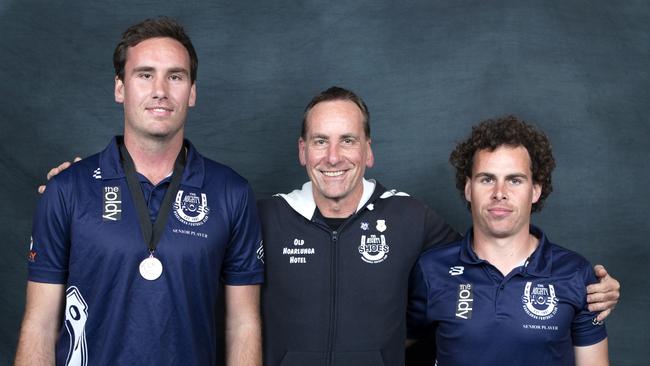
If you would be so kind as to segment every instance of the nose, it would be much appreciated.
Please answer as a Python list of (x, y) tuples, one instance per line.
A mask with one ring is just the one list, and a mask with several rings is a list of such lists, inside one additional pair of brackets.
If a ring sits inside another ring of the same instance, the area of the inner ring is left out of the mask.
[(493, 192), (492, 199), (497, 200), (495, 201), (507, 200), (506, 183), (504, 182), (498, 182), (496, 183), (495, 183)]
[(156, 78), (156, 79), (153, 84), (153, 89), (152, 93), (154, 99), (164, 99), (166, 98), (167, 90), (167, 82), (165, 78)]
[(330, 165), (336, 165), (340, 160), (340, 153), (338, 144), (332, 144), (328, 147), (327, 156), (327, 160)]

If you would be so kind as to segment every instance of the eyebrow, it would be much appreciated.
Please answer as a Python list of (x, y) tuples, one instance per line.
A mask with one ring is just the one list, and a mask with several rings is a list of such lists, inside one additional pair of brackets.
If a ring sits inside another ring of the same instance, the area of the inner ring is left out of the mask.
[[(522, 173), (514, 173), (516, 174), (512, 174), (506, 175), (505, 179), (508, 180), (515, 178), (519, 178), (521, 179), (528, 180), (528, 176), (526, 174)], [(475, 177), (486, 177), (495, 179), (496, 175), (491, 173), (485, 172), (480, 172), (476, 174), (475, 173)]]
[[(189, 75), (189, 71), (186, 69), (182, 67), (173, 67), (166, 70), (167, 75), (168, 74), (177, 73), (182, 73), (186, 75)], [(134, 74), (135, 73), (140, 72), (152, 72), (156, 70), (154, 67), (150, 66), (138, 66), (133, 69)]]

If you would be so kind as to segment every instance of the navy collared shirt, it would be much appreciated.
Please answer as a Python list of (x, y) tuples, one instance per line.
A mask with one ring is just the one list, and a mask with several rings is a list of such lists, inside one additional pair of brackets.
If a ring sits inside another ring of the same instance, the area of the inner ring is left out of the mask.
[(409, 338), (420, 338), (430, 327), (436, 327), (436, 337), (438, 365), (574, 365), (574, 346), (587, 346), (597, 343), (607, 337), (605, 327), (594, 322), (596, 314), (588, 311), (586, 300), (586, 286), (597, 281), (589, 262), (580, 255), (550, 242), (538, 228), (531, 226), (530, 232), (539, 238), (539, 245), (523, 266), (515, 268), (505, 276), (488, 262), (480, 259), (472, 249), (472, 228), (464, 239), (446, 246), (433, 248), (422, 254), (411, 275), (408, 314)]
[[(139, 273), (139, 263), (150, 255), (142, 237), (136, 211), (124, 174), (117, 145), (115, 138), (104, 151), (76, 163), (49, 182), (45, 193), (40, 199), (33, 223), (33, 243), (30, 249), (29, 281), (64, 284), (66, 288), (64, 319), (56, 349), (56, 364), (109, 365), (212, 365), (218, 364), (215, 309), (218, 303), (219, 282), (229, 285), (257, 284), (263, 282), (263, 266), (258, 254), (261, 243), (261, 234), (254, 196), (248, 183), (230, 168), (202, 157), (187, 140), (187, 160), (179, 190), (174, 199), (166, 226), (155, 252), (163, 267), (162, 275), (154, 281), (145, 280)], [(152, 217), (156, 216), (168, 184), (164, 181), (154, 187), (143, 177), (139, 177)]]

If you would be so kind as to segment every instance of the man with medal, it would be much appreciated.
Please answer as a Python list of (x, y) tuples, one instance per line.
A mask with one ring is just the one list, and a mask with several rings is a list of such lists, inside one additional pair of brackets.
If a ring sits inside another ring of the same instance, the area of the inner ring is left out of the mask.
[(216, 308), (219, 301), (219, 283), (223, 281), (226, 312), (226, 361), (228, 365), (261, 365), (261, 330), (259, 310), (259, 284), (263, 282), (263, 265), (257, 253), (261, 245), (261, 236), (254, 195), (248, 183), (232, 169), (201, 156), (183, 134), (188, 108), (194, 106), (196, 94), (197, 57), (191, 42), (180, 25), (167, 17), (144, 21), (129, 28), (124, 34), (114, 53), (115, 79), (114, 99), (124, 107), (124, 135), (115, 137), (105, 150), (76, 164), (50, 181), (36, 211), (30, 248), (26, 306), (15, 365), (218, 365), (224, 357), (217, 354)]

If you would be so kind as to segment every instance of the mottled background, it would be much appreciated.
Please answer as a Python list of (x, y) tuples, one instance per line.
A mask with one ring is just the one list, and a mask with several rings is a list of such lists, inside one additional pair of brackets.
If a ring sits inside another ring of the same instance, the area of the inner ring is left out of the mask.
[(453, 186), (453, 174), (446, 159), (455, 142), (467, 135), (469, 126), (485, 118), (514, 113), (540, 126), (552, 139), (558, 164), (554, 179), (555, 191), (534, 222), (544, 228), (552, 240), (577, 251), (595, 263), (603, 263), (623, 283), (623, 299), (608, 321), (611, 360), (613, 365), (642, 365), (650, 358), (648, 279), (649, 244), (648, 205), (650, 134), (650, 4), (646, 1), (574, 1), (512, 0), (490, 1), (233, 1), (187, 0), (180, 2), (142, 1), (36, 1), (0, 0), (0, 8), (0, 228), (0, 278), (0, 364), (11, 364), (24, 304), (26, 259), (37, 187), (52, 166), (77, 154), (87, 156), (104, 148), (112, 135), (122, 132), (122, 107), (113, 101), (112, 52), (124, 28), (146, 17), (169, 15), (184, 23), (199, 53), (198, 103), (189, 115), (187, 135), (204, 155), (230, 165), (250, 180), (259, 198), (292, 190), (307, 179), (296, 158), (301, 111), (312, 95), (334, 84), (354, 89), (366, 100), (372, 114), (372, 129), (376, 166), (366, 175), (411, 194), (437, 209), (457, 230), (466, 231), (470, 218)]

